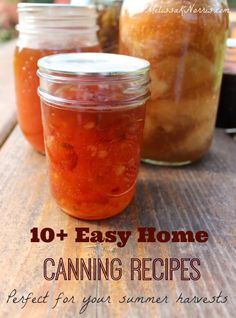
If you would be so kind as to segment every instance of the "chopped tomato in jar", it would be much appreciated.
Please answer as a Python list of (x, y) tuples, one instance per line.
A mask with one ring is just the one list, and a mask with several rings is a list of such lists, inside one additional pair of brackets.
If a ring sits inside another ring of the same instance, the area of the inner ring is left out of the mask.
[(40, 78), (39, 95), (41, 99), (45, 144), (51, 190), (56, 201), (63, 211), (77, 218), (92, 220), (109, 218), (123, 211), (129, 204), (134, 196), (140, 162), (141, 146), (143, 135), (146, 102), (149, 96), (149, 62), (128, 56), (98, 53), (81, 53), (79, 54), (61, 54), (47, 57), (40, 59), (38, 74)]
[(49, 166), (49, 171), (52, 193), (63, 210), (74, 216), (87, 219), (106, 218), (118, 213), (122, 211), (130, 202), (134, 194), (137, 177), (140, 158), (140, 147), (143, 131), (144, 121), (145, 105), (137, 108), (119, 111), (98, 111), (100, 112), (79, 111), (57, 108), (47, 103), (43, 103), (43, 117), (45, 132), (45, 143)]

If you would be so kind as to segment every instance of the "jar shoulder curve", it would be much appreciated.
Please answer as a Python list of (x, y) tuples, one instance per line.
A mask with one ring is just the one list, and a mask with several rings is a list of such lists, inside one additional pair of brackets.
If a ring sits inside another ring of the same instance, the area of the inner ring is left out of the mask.
[(216, 24), (216, 27), (224, 25), (227, 30), (228, 24), (229, 9), (226, 0), (201, 0), (197, 1), (187, 0), (182, 0), (178, 1), (172, 0), (144, 0), (135, 6), (131, 5), (134, 3), (130, 0), (125, 0), (123, 4), (121, 16), (123, 17), (133, 18), (138, 21), (141, 17), (144, 23), (147, 18), (150, 23), (150, 27), (153, 26), (151, 22), (156, 23), (162, 23), (167, 26), (171, 23), (171, 27), (177, 26), (181, 24), (199, 25), (203, 27), (210, 24), (213, 19)]
[[(193, 3), (192, 1), (179, 1), (169, 0), (165, 1), (161, 0), (144, 0), (146, 7), (137, 7), (133, 13), (130, 0), (125, 0), (120, 21), (120, 48), (122, 53), (142, 57), (144, 53), (145, 58), (152, 62), (152, 59), (161, 59), (167, 55), (171, 55), (177, 57), (182, 55), (184, 50), (193, 50), (198, 52), (213, 61), (219, 46), (224, 46), (228, 31), (229, 19), (228, 9), (224, 2), (219, 0), (200, 0), (197, 4), (196, 11), (187, 6)], [(203, 12), (200, 3), (203, 7), (210, 8), (210, 12)], [(185, 2), (185, 12), (180, 10)]]
[(133, 0), (124, 0), (122, 7), (122, 14), (126, 10), (128, 10), (129, 14), (132, 15), (149, 11), (149, 10), (153, 10), (153, 13), (167, 13), (167, 11), (171, 12), (172, 10), (175, 11), (175, 9), (181, 9), (188, 11), (194, 11), (194, 9), (206, 9), (210, 10), (211, 9), (214, 11), (218, 10), (222, 8), (228, 8), (228, 4), (227, 0), (200, 0), (196, 1), (190, 0), (178, 0), (180, 1), (172, 0), (144, 0), (137, 2), (135, 6), (133, 4)]

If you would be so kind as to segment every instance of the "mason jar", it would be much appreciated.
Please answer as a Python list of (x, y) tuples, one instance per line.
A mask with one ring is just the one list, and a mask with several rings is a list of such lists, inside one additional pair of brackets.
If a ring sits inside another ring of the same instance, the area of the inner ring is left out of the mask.
[(134, 196), (140, 161), (140, 151), (143, 134), (146, 102), (150, 95), (149, 90), (149, 63), (144, 60), (127, 56), (101, 53), (60, 54), (42, 58), (38, 61), (40, 82), (39, 93), (41, 99), (46, 153), (51, 190), (56, 202), (63, 211), (77, 218), (92, 220), (109, 218), (123, 211), (129, 204)]
[(100, 52), (97, 36), (97, 30), (98, 28), (96, 23), (97, 15), (95, 7), (91, 6), (85, 7), (67, 5), (20, 3), (18, 6), (19, 23), (17, 27), (19, 34), (15, 52), (14, 61), (15, 84), (18, 118), (19, 124), (25, 137), (35, 150), (44, 153), (43, 131), (41, 117), (40, 102), (37, 93), (39, 82), (36, 72), (38, 59), (48, 55), (65, 52)]
[(201, 0), (197, 1), (183, 0), (144, 0), (134, 5), (133, 0), (125, 0), (122, 9), (120, 24), (120, 53), (148, 59), (151, 64), (151, 97), (147, 105), (147, 110), (142, 158), (149, 163), (165, 165), (184, 165), (200, 159), (208, 150), (211, 144), (215, 125), (224, 59), (225, 44), (227, 36), (228, 24), (228, 10), (226, 2), (222, 0)]

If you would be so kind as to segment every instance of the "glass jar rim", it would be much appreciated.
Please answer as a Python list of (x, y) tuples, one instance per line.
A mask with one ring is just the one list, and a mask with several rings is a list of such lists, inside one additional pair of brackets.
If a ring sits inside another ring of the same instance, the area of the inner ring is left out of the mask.
[(80, 33), (85, 34), (91, 33), (95, 34), (98, 30), (97, 19), (97, 14), (96, 7), (93, 5), (84, 6), (86, 5), (57, 4), (21, 3), (17, 4), (17, 10), (19, 18), (19, 22), (16, 28), (20, 33), (33, 34), (40, 34), (53, 31), (58, 34), (63, 33), (69, 35), (69, 31), (70, 32), (74, 33), (79, 31)]
[[(48, 56), (39, 59), (38, 64), (39, 70), (36, 72), (40, 79), (40, 86), (37, 92), (41, 98), (51, 104), (59, 106), (70, 106), (73, 108), (88, 109), (101, 109), (108, 110), (114, 108), (119, 109), (132, 108), (145, 103), (150, 95), (149, 87), (150, 79), (149, 73), (150, 65), (148, 61), (138, 58), (124, 55), (103, 53), (67, 53)], [(80, 90), (82, 92), (90, 87), (92, 91), (96, 86), (95, 93), (103, 99), (100, 99), (94, 95), (93, 98), (89, 94), (89, 99), (79, 95), (74, 95), (64, 98), (60, 95), (61, 90), (57, 89), (55, 94), (49, 91), (54, 87), (61, 86), (73, 91)], [(112, 94), (117, 89), (118, 94)]]
[(95, 5), (89, 4), (91, 5), (85, 5), (67, 4), (63, 4), (45, 3), (18, 3), (17, 6), (17, 11), (29, 11), (31, 12), (37, 9), (41, 9), (45, 11), (47, 10), (45, 9), (52, 9), (52, 8), (57, 10), (69, 9), (78, 9), (81, 11), (83, 10), (84, 14), (85, 13), (92, 10), (90, 9), (96, 9)]
[(61, 76), (65, 75), (66, 77), (71, 76), (96, 76), (100, 76), (107, 77), (137, 75), (144, 73), (149, 71), (150, 67), (150, 63), (146, 60), (135, 57), (125, 55), (104, 53), (68, 53), (64, 54), (59, 54), (47, 56), (39, 59), (38, 64), (39, 69), (38, 74), (40, 76), (57, 76), (57, 75)]

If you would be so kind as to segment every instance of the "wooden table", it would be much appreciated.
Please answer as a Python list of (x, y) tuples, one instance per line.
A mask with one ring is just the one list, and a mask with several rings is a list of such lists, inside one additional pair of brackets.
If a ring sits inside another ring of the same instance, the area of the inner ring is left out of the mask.
[[(14, 128), (15, 118), (12, 95), (5, 93), (12, 91), (12, 80), (6, 80), (9, 72), (5, 69), (5, 88), (1, 88), (1, 120), (0, 179), (1, 234), (0, 249), (1, 253), (0, 266), (0, 316), (5, 318), (70, 317), (113, 317), (117, 318), (156, 317), (160, 318), (179, 317), (214, 317), (231, 318), (235, 316), (236, 305), (235, 300), (236, 290), (235, 223), (236, 197), (236, 143), (222, 131), (216, 131), (214, 143), (208, 155), (200, 162), (185, 168), (173, 169), (142, 165), (134, 201), (124, 213), (115, 218), (99, 222), (87, 222), (74, 219), (61, 212), (51, 197), (48, 187), (45, 158), (32, 150), (23, 137), (18, 126)], [(123, 277), (119, 281), (109, 280), (70, 280), (47, 281), (43, 276), (43, 263), (46, 258), (52, 258), (58, 261), (62, 256), (63, 260), (81, 258), (97, 258), (106, 259), (121, 258), (123, 265)], [(201, 259), (201, 278), (197, 281), (181, 281), (178, 273), (173, 280), (130, 281), (130, 258), (193, 258)], [(208, 231), (209, 241), (205, 243), (137, 243), (137, 227), (154, 227), (158, 231), (190, 230), (196, 232), (200, 230)], [(89, 227), (90, 231), (97, 230), (104, 232), (108, 230), (129, 230), (133, 233), (124, 248), (120, 248), (114, 243), (75, 243), (74, 227)], [(51, 243), (30, 243), (30, 228), (53, 228), (57, 232), (63, 228), (69, 235), (64, 241), (56, 240)], [(191, 298), (195, 296), (212, 298), (219, 295), (221, 290), (223, 296), (229, 296), (226, 304), (186, 304), (175, 303), (178, 295)], [(47, 304), (37, 304), (27, 303), (24, 309), (20, 309), (23, 304), (7, 302), (8, 296), (15, 288), (17, 292), (16, 297), (25, 296), (31, 292), (37, 297), (45, 295), (48, 290)], [(118, 303), (124, 296), (131, 297), (161, 297), (168, 296), (168, 303), (156, 304), (147, 303), (125, 304)], [(83, 297), (106, 297), (111, 296), (112, 304), (90, 304), (83, 314), (79, 314)], [(69, 298), (74, 295), (75, 303), (60, 303), (53, 309), (55, 298), (62, 292)], [(11, 44), (4, 49), (12, 53)], [(8, 115), (2, 118), (5, 109)]]

